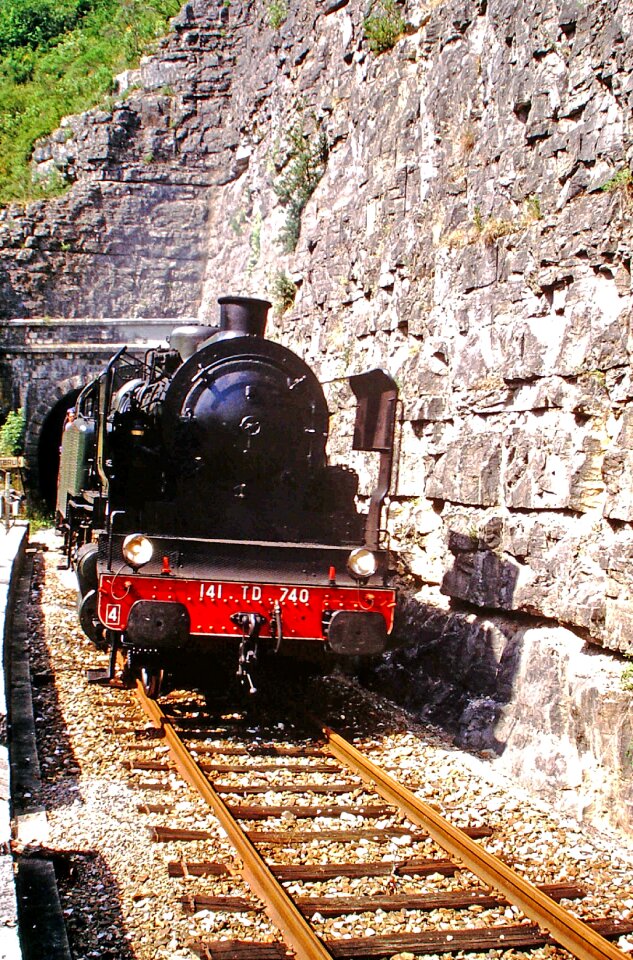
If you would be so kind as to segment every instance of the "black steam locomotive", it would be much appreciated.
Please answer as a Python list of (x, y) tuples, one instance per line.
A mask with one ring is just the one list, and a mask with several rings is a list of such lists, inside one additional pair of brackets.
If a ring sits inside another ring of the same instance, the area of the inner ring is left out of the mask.
[(117, 651), (126, 652), (128, 671), (141, 677), (150, 694), (158, 694), (164, 672), (182, 661), (233, 646), (238, 658), (238, 673), (252, 690), (252, 670), (262, 649), (296, 658), (318, 652), (350, 657), (383, 652), (393, 625), (395, 593), (388, 585), (388, 553), (383, 547), (382, 512), (391, 477), (397, 388), (386, 372), (375, 370), (349, 378), (357, 402), (353, 447), (380, 453), (378, 480), (366, 515), (356, 509), (357, 473), (344, 466), (327, 465), (329, 414), (322, 387), (309, 367), (287, 348), (264, 338), (269, 302), (241, 297), (220, 298), (220, 328), (191, 327), (175, 329), (168, 350), (151, 350), (141, 361), (120, 350), (100, 376), (83, 389), (63, 431), (57, 509), (68, 561), (76, 566), (80, 595), (80, 622), (87, 636), (111, 649), (110, 676), (114, 678)]

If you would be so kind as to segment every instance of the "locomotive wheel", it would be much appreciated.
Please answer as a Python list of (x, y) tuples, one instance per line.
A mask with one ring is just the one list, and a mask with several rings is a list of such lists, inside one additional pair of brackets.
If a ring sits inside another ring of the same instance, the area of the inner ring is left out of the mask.
[(140, 678), (145, 694), (152, 699), (157, 699), (160, 694), (163, 684), (165, 671), (157, 667), (143, 666), (140, 669)]
[(99, 620), (97, 613), (97, 590), (90, 590), (79, 602), (79, 618), (81, 627), (86, 636), (101, 649), (106, 649), (104, 628)]

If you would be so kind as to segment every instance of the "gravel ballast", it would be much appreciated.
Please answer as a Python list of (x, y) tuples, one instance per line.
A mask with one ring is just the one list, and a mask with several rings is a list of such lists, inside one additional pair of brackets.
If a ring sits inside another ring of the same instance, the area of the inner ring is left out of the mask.
[[(262, 911), (232, 914), (207, 909), (187, 914), (178, 898), (193, 892), (250, 896), (239, 875), (198, 880), (168, 878), (167, 863), (176, 860), (217, 860), (236, 870), (230, 844), (206, 807), (172, 771), (126, 771), (123, 764), (142, 755), (127, 747), (150, 745), (143, 753), (154, 759), (167, 753), (149, 734), (145, 741), (137, 734), (149, 726), (131, 692), (87, 683), (86, 669), (107, 666), (107, 655), (96, 650), (79, 629), (71, 576), (58, 571), (60, 540), (50, 531), (34, 537), (43, 547), (36, 560), (32, 592), (30, 650), (42, 785), (41, 801), (49, 815), (46, 851), (56, 866), (64, 914), (75, 958), (187, 960), (193, 955), (187, 944), (200, 939), (280, 939), (275, 929)], [(577, 916), (633, 917), (633, 845), (615, 832), (590, 829), (491, 774), (484, 760), (459, 751), (435, 729), (422, 726), (384, 700), (370, 696), (354, 684), (335, 678), (306, 681), (308, 693), (344, 735), (355, 734), (357, 743), (375, 761), (458, 825), (489, 824), (495, 834), (483, 842), (488, 850), (513, 863), (524, 876), (536, 883), (571, 882), (585, 887), (588, 896), (572, 905)], [(480, 909), (475, 906), (460, 913), (404, 911), (313, 919), (318, 933), (326, 937), (421, 931), (439, 923), (448, 927), (505, 922), (522, 922), (515, 908)], [(289, 892), (321, 896), (345, 892), (368, 895), (389, 891), (389, 877), (286, 885)], [(310, 855), (313, 862), (365, 860), (379, 851), (371, 839), (356, 845), (313, 842)], [(156, 843), (150, 840), (154, 825), (208, 829), (216, 840)], [(404, 881), (411, 893), (477, 885), (473, 878), (459, 872), (451, 879), (434, 875)], [(382, 847), (378, 855), (390, 860), (432, 855), (431, 845), (403, 836)], [(292, 727), (278, 698), (277, 712), (260, 731), (244, 726), (243, 735), (292, 741)], [(274, 848), (274, 861), (293, 863), (297, 848), (290, 844)], [(300, 829), (300, 821), (288, 818), (266, 821), (266, 829)], [(529, 957), (567, 956), (563, 950), (546, 946)], [(166, 699), (194, 703), (195, 695), (183, 691)], [(369, 802), (361, 786), (349, 798), (352, 803)], [(139, 813), (140, 804), (166, 809), (155, 814)], [(633, 938), (621, 937), (620, 948), (633, 952)], [(18, 849), (25, 855), (41, 852), (41, 844)], [(269, 802), (279, 804), (285, 796), (275, 790)], [(350, 824), (364, 826), (363, 818), (350, 814)], [(317, 819), (314, 826), (325, 829), (333, 823)], [(525, 955), (517, 951), (505, 951), (507, 958)]]

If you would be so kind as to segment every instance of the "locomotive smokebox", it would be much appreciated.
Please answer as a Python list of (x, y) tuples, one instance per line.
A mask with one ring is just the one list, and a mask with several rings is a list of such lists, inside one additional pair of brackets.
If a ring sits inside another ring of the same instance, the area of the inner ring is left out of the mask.
[(271, 306), (270, 302), (254, 298), (226, 296), (219, 299), (220, 311), (220, 332), (243, 336), (246, 335), (263, 337), (265, 333), (268, 311)]

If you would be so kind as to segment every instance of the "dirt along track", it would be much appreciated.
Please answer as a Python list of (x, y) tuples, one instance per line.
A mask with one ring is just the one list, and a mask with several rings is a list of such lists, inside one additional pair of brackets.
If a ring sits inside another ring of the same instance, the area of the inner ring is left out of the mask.
[[(44, 853), (54, 861), (74, 957), (183, 959), (204, 953), (205, 944), (225, 942), (228, 958), (234, 941), (279, 942), (280, 935), (240, 877), (230, 842), (207, 806), (182, 780), (131, 692), (87, 684), (86, 668), (105, 665), (106, 656), (95, 651), (76, 626), (75, 597), (68, 577), (57, 572), (59, 541), (50, 533), (39, 538), (49, 549), (36, 555), (32, 592), (30, 648), (42, 783), (40, 800), (48, 812), (49, 831), (45, 841), (17, 852)], [(418, 728), (409, 717), (337, 679), (290, 681), (284, 677), (278, 689), (244, 705), (228, 690), (216, 692), (210, 715), (202, 696), (176, 690), (163, 701), (165, 710), (186, 720), (184, 726), (206, 725), (198, 756), (229, 768), (216, 772), (225, 793), (238, 795), (239, 766), (246, 751), (266, 753), (264, 766), (279, 766), (276, 749), (305, 750), (309, 735), (301, 721), (293, 720), (293, 701), (312, 706), (381, 765), (454, 822), (492, 835), (476, 842), (514, 865), (535, 884), (567, 884), (584, 888), (586, 896), (569, 904), (579, 917), (608, 917), (630, 925), (633, 914), (633, 850), (614, 835), (599, 836), (568, 818), (557, 818), (506, 785), (473, 776), (471, 759), (458, 752), (434, 730)], [(400, 816), (360, 809), (370, 805), (363, 784), (343, 784), (340, 794), (328, 789), (332, 775), (318, 768), (309, 775), (312, 784), (322, 777), (321, 805), (347, 804), (342, 826), (360, 834), (353, 843), (321, 838), (308, 841), (305, 854), (313, 864), (355, 863), (345, 878), (322, 876), (308, 880), (297, 875), (297, 844), (288, 839), (307, 823), (291, 805), (307, 802), (272, 789), (277, 772), (260, 768), (248, 785), (251, 795), (241, 804), (279, 806), (273, 817), (248, 821), (253, 830), (276, 832), (289, 842), (276, 842), (270, 859), (286, 871), (285, 889), (294, 897), (390, 897), (399, 871), (394, 864), (437, 855)], [(522, 923), (522, 915), (514, 907), (475, 903), (458, 912), (448, 908), (363, 910), (362, 902), (356, 912), (332, 915), (324, 908), (312, 918), (318, 936), (324, 940), (418, 933), (431, 929)], [(416, 875), (401, 874), (399, 891), (411, 899), (482, 887), (461, 872), (436, 870)], [(204, 878), (194, 877), (186, 864), (217, 863), (219, 869)], [(564, 950), (547, 944), (528, 953), (534, 958), (567, 956)], [(510, 950), (497, 946), (485, 956), (528, 956), (523, 948)], [(310, 817), (310, 828), (333, 829), (328, 817)], [(366, 877), (361, 865), (371, 860), (384, 866)], [(394, 831), (378, 843), (369, 834), (381, 828)], [(619, 947), (632, 950), (633, 938), (622, 936)], [(414, 956), (404, 949), (390, 956)]]

